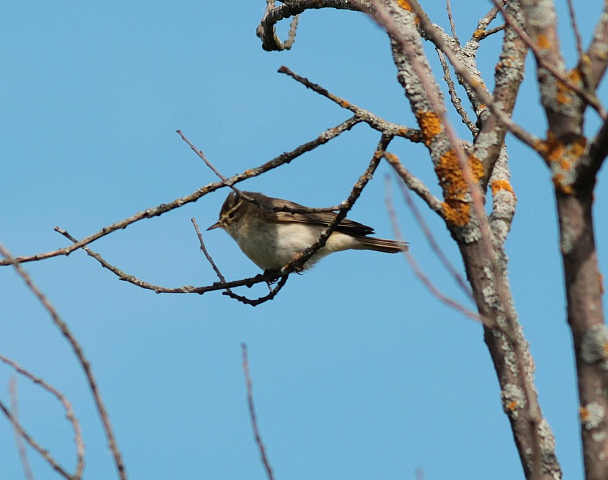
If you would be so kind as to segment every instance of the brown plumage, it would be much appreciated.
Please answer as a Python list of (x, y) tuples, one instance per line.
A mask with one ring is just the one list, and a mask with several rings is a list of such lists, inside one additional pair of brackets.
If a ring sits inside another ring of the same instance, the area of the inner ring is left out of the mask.
[[(228, 195), (222, 207), (219, 220), (208, 229), (223, 228), (236, 241), (243, 252), (262, 269), (278, 269), (288, 263), (296, 255), (314, 243), (323, 231), (335, 217), (334, 212), (297, 212), (308, 207), (286, 200), (271, 197), (255, 192), (241, 192), (256, 202), (248, 201), (233, 192)], [(343, 219), (329, 237), (325, 245), (305, 264), (305, 268), (309, 268), (321, 258), (333, 252), (351, 249), (365, 249), (388, 253), (398, 253), (408, 249), (407, 243), (367, 236), (374, 233), (373, 228), (349, 219)], [(284, 209), (297, 211), (279, 211)]]

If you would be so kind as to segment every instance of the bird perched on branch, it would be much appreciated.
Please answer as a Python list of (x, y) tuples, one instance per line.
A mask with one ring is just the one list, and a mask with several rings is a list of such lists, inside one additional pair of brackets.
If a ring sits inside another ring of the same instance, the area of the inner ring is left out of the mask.
[[(227, 197), (220, 211), (219, 220), (207, 230), (222, 228), (236, 241), (242, 251), (259, 267), (264, 270), (278, 270), (290, 262), (296, 255), (301, 253), (316, 242), (323, 231), (335, 217), (335, 212), (306, 212), (309, 208), (287, 200), (269, 197), (260, 193), (232, 191)], [(367, 236), (374, 233), (373, 228), (348, 219), (342, 219), (324, 244), (303, 266), (308, 269), (327, 254), (350, 249), (371, 250), (392, 254), (408, 250), (408, 243)]]

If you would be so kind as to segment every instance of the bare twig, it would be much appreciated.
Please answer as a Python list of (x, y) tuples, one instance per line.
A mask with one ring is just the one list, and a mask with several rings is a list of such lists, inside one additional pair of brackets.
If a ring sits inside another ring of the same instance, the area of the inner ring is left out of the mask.
[(443, 209), (442, 202), (430, 192), (428, 188), (421, 180), (416, 177), (401, 163), (396, 155), (386, 152), (384, 155), (385, 160), (393, 167), (395, 171), (404, 182), (408, 188), (416, 193), (433, 211), (437, 213), (443, 218)]
[(259, 37), (270, 34), (272, 38), (272, 43), (276, 50), (290, 50), (295, 40), (299, 16), (298, 14), (295, 14), (292, 20), (288, 34), (288, 38), (283, 43), (276, 34), (275, 22), (267, 21), (267, 17), (275, 11), (275, 0), (267, 0), (266, 5), (266, 11), (263, 19), (262, 20), (262, 25), (266, 25), (267, 31), (263, 28), (257, 32)]
[(472, 300), (474, 300), (471, 289), (462, 276), (455, 268), (449, 260), (435, 239), (433, 234), (421, 213), (413, 200), (409, 191), (405, 183), (402, 178), (397, 178), (397, 182), (400, 188), (402, 194), (405, 200), (422, 230), (429, 245), (435, 254), (463, 292)]
[[(181, 287), (172, 288), (155, 285), (141, 280), (134, 276), (128, 274), (119, 269), (108, 262), (100, 255), (92, 250), (88, 247), (83, 247), (86, 253), (100, 263), (103, 267), (108, 269), (122, 280), (142, 288), (154, 291), (156, 293), (176, 293), (203, 294), (212, 291), (223, 290), (240, 286), (245, 286), (250, 287), (255, 284), (267, 282), (267, 278), (260, 274), (253, 277), (240, 280), (215, 283), (209, 286), (200, 287), (196, 287), (189, 285), (185, 285)], [(78, 241), (66, 231), (56, 226), (54, 230), (63, 235), (67, 238), (74, 242)]]
[(520, 37), (533, 52), (540, 67), (545, 69), (561, 82), (584, 99), (599, 115), (602, 119), (607, 120), (607, 114), (601, 103), (595, 94), (576, 84), (555, 66), (545, 61), (545, 57), (541, 53), (539, 47), (530, 37), (505, 10), (503, 7), (499, 7), (499, 3), (497, 0), (491, 0), (500, 9), (506, 22)]
[(66, 339), (72, 348), (84, 372), (95, 402), (97, 410), (100, 416), (102, 423), (118, 474), (121, 480), (127, 480), (127, 475), (121, 452), (118, 447), (108, 413), (103, 402), (97, 383), (93, 374), (91, 366), (84, 354), (82, 347), (67, 325), (59, 315), (54, 307), (48, 299), (34, 283), (30, 276), (21, 266), (18, 260), (0, 243), (0, 253), (13, 267), (17, 273), (24, 281), (29, 289), (40, 302), (51, 317), (54, 323)]
[(462, 102), (457, 93), (454, 82), (451, 77), (450, 70), (444, 55), (439, 49), (436, 49), (444, 74), (443, 78), (447, 85), (450, 96), (451, 102), (464, 123), (469, 129), (473, 135), (477, 134), (479, 130), (472, 120), (470, 118), (462, 105)]
[(358, 0), (325, 0), (322, 2), (316, 1), (312, 2), (308, 1), (288, 0), (278, 7), (274, 7), (274, 1), (267, 2), (267, 7), (263, 17), (256, 31), (257, 36), (262, 40), (262, 49), (269, 51), (281, 51), (291, 47), (291, 43), (281, 41), (276, 34), (276, 24), (282, 20), (299, 14), (303, 12), (308, 8), (333, 8), (347, 10), (360, 10), (360, 5)]
[[(34, 480), (34, 478), (29, 461), (23, 438), (15, 423), (13, 423), (15, 438), (24, 474), (27, 480)], [(17, 381), (15, 376), (10, 378), (9, 387), (12, 414), (16, 422), (18, 422), (19, 415), (18, 414), (18, 406)]]
[[(572, 0), (567, 0), (568, 11), (572, 29), (575, 37), (576, 47), (579, 59), (579, 61), (583, 59), (584, 53), (581, 35), (579, 31), (574, 8)], [(585, 86), (588, 88), (588, 85)]]
[(451, 5), (451, 1), (450, 0), (446, 0), (446, 8), (449, 21), (452, 34), (453, 37), (455, 41), (459, 44), (460, 44), (460, 42), (458, 38), (456, 33), (456, 29), (452, 13)]
[(65, 470), (52, 456), (49, 451), (40, 446), (32, 436), (27, 433), (18, 420), (11, 412), (9, 408), (0, 400), (0, 411), (6, 416), (13, 426), (19, 436), (25, 440), (32, 448), (36, 450), (55, 471), (67, 480), (72, 480), (73, 478), (70, 473)]
[[(478, 322), (486, 324), (486, 321), (493, 323), (490, 319), (482, 319), (479, 315), (455, 300), (450, 298), (442, 293), (432, 282), (419, 266), (413, 255), (408, 251), (403, 251), (404, 255), (407, 261), (417, 278), (422, 282), (432, 295), (436, 297), (441, 302), (457, 311), (467, 317)], [(385, 204), (390, 217), (393, 228), (394, 235), (397, 240), (402, 241), (403, 236), (400, 229), (395, 210), (393, 205), (391, 192), (390, 177), (386, 176), (386, 187)]]
[[(478, 43), (481, 39), (486, 37), (490, 35), (490, 33), (486, 34), (487, 28), (491, 22), (495, 19), (499, 11), (499, 10), (495, 5), (487, 14), (478, 21), (477, 28), (474, 32), (470, 40)], [(496, 30), (499, 28), (504, 28), (504, 24), (503, 26), (493, 29), (491, 30)], [(501, 4), (505, 4), (502, 1)]]
[[(231, 298), (235, 299), (247, 305), (256, 306), (275, 297), (285, 284), (289, 275), (288, 273), (280, 278), (280, 280), (275, 287), (271, 288), (269, 293), (265, 296), (255, 299), (250, 299), (232, 292), (230, 288), (226, 288), (223, 293)], [(226, 284), (227, 282), (225, 278), (213, 260), (204, 243), (202, 234), (195, 219), (193, 217), (191, 220), (193, 224), (200, 243), (200, 248), (216, 274), (220, 280), (221, 283)]]
[[(62, 255), (68, 255), (74, 251), (99, 239), (113, 232), (124, 228), (143, 219), (156, 217), (189, 203), (197, 201), (202, 197), (229, 184), (235, 184), (247, 179), (255, 177), (280, 166), (289, 163), (296, 158), (328, 142), (346, 131), (350, 130), (355, 125), (363, 120), (353, 117), (336, 126), (328, 129), (323, 132), (315, 139), (301, 145), (292, 151), (283, 153), (277, 157), (259, 166), (233, 176), (224, 181), (208, 184), (191, 194), (168, 203), (163, 203), (156, 207), (151, 208), (103, 228), (95, 234), (86, 237), (70, 246), (52, 251), (28, 256), (20, 256), (14, 258), (17, 263), (24, 263), (43, 260)], [(0, 267), (12, 264), (7, 260), (0, 260)]]
[(247, 393), (247, 400), (250, 419), (256, 444), (258, 448), (262, 462), (269, 480), (274, 480), (273, 471), (267, 456), (265, 447), (260, 434), (254, 405), (252, 381), (250, 374), (247, 347), (245, 343), (242, 343), (242, 366), (245, 378)]
[(341, 204), (345, 207), (341, 207), (335, 217), (323, 231), (316, 242), (300, 254), (296, 255), (293, 260), (278, 272), (281, 276), (294, 271), (299, 271), (308, 259), (310, 259), (317, 251), (323, 247), (331, 234), (345, 217), (356, 201), (367, 184), (371, 179), (388, 146), (393, 138), (392, 136), (382, 135), (374, 154), (366, 170), (360, 177), (353, 187), (346, 201)]
[(63, 394), (58, 390), (43, 379), (36, 376), (12, 360), (0, 354), (0, 361), (8, 365), (12, 368), (19, 374), (31, 380), (34, 384), (38, 385), (53, 395), (62, 405), (65, 411), (66, 417), (70, 422), (74, 435), (74, 440), (76, 445), (77, 457), (77, 463), (75, 472), (73, 476), (76, 479), (81, 479), (84, 467), (84, 458), (85, 448), (79, 423), (75, 415), (71, 404)]
[(492, 35), (504, 30), (506, 28), (506, 24), (504, 24), (497, 27), (488, 30), (478, 31), (475, 32), (475, 36), (476, 40), (482, 40)]
[(289, 68), (282, 66), (278, 71), (291, 77), (306, 87), (323, 96), (329, 99), (341, 107), (351, 111), (362, 121), (366, 122), (372, 128), (386, 135), (397, 136), (405, 138), (415, 142), (423, 142), (420, 130), (416, 129), (412, 129), (405, 126), (389, 122), (362, 108), (333, 94), (321, 86), (312, 82), (306, 78), (292, 72)]

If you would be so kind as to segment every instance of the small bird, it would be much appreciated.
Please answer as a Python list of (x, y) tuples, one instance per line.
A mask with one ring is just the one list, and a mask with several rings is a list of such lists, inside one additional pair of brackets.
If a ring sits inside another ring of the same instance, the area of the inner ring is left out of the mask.
[[(233, 191), (227, 197), (221, 209), (218, 221), (206, 230), (222, 228), (236, 241), (242, 251), (259, 267), (264, 270), (278, 270), (290, 262), (294, 257), (316, 242), (322, 232), (336, 216), (331, 212), (303, 213), (288, 211), (277, 211), (278, 209), (299, 210), (308, 208), (291, 201), (269, 197), (260, 193), (250, 192), (241, 193), (257, 203), (251, 202)], [(408, 243), (366, 236), (374, 233), (373, 228), (348, 219), (343, 219), (329, 237), (325, 245), (314, 254), (304, 265), (304, 269), (309, 268), (326, 255), (339, 251), (351, 249), (370, 250), (394, 254), (408, 249)]]

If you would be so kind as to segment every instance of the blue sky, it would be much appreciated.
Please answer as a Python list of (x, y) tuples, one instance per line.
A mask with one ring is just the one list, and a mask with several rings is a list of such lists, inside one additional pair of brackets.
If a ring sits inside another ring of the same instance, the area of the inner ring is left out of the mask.
[[(402, 258), (370, 252), (347, 252), (334, 255), (303, 275), (292, 277), (276, 300), (253, 309), (220, 295), (158, 295), (121, 282), (80, 251), (69, 256), (25, 265), (80, 340), (98, 379), (131, 479), (205, 478), (222, 479), (265, 478), (249, 423), (241, 361), (241, 342), (247, 343), (260, 430), (277, 479), (404, 479), (423, 469), (426, 478), (519, 478), (523, 476), (480, 327), (439, 303), (418, 282)], [(307, 12), (302, 18), (293, 51), (265, 53), (254, 33), (265, 8), (261, 0), (240, 5), (205, 2), (29, 2), (4, 3), (0, 16), (0, 157), (2, 161), (0, 241), (16, 255), (35, 254), (68, 245), (52, 228), (57, 225), (80, 238), (142, 210), (186, 195), (216, 179), (174, 131), (181, 129), (226, 176), (260, 164), (307, 141), (350, 115), (277, 71), (282, 64), (356, 104), (390, 120), (414, 127), (414, 120), (396, 77), (386, 34), (361, 14), (326, 10)], [(541, 405), (555, 433), (565, 479), (582, 477), (574, 371), (566, 320), (555, 211), (549, 173), (540, 159), (510, 136), (508, 142), (518, 209), (507, 245), (515, 303), (536, 361)], [(49, 381), (69, 397), (81, 422), (87, 448), (87, 479), (115, 478), (115, 472), (91, 397), (70, 348), (13, 271), (0, 269), (2, 334), (0, 352)], [(214, 223), (226, 192), (221, 191), (163, 216), (134, 224), (91, 245), (109, 261), (139, 278), (165, 286), (204, 285), (216, 280), (201, 254), (190, 220), (194, 216), (202, 227)], [(240, 186), (313, 206), (333, 205), (344, 199), (372, 156), (379, 135), (360, 125), (338, 139), (268, 174)], [(25, 426), (70, 469), (74, 463), (72, 437), (59, 406), (25, 380), (19, 379), (20, 414)], [(419, 263), (444, 292), (466, 302), (433, 255), (406, 207), (396, 196), (401, 227)], [(386, 165), (382, 165), (349, 217), (374, 226), (379, 236), (393, 237), (384, 202)], [(206, 244), (226, 277), (236, 279), (259, 273), (223, 231), (206, 233)], [(545, 129), (531, 62), (514, 117), (541, 137)], [(390, 149), (437, 193), (437, 185), (425, 148), (401, 140)], [(0, 460), (5, 478), (23, 478), (9, 423), (0, 420)], [(454, 5), (460, 38), (467, 39), (490, 2)], [(606, 171), (598, 183), (596, 215), (600, 262), (606, 271)], [(421, 207), (441, 244), (460, 270), (457, 251), (440, 220)], [(480, 48), (480, 64), (490, 85), (498, 37)], [(580, 20), (586, 43), (600, 6), (586, 6)], [(574, 50), (566, 16), (560, 25), (571, 67)], [(29, 453), (36, 478), (55, 478), (55, 474)], [(10, 370), (0, 367), (0, 398), (7, 402)], [(443, 4), (428, 10), (433, 20), (447, 25)], [(264, 293), (259, 286), (245, 293)], [(598, 122), (591, 113), (589, 129)]]

